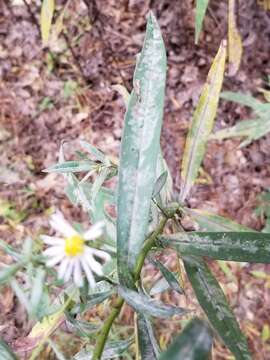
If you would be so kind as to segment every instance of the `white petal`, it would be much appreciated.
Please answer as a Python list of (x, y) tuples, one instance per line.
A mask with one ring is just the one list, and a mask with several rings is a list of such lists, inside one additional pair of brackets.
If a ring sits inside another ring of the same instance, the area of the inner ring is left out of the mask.
[(77, 258), (74, 264), (74, 269), (73, 274), (74, 282), (77, 287), (79, 287), (83, 286), (83, 281), (81, 269), (80, 260), (78, 259)]
[(58, 211), (52, 215), (50, 220), (50, 224), (53, 229), (61, 233), (66, 237), (69, 237), (77, 234), (77, 233), (64, 217), (62, 213), (59, 211)]
[(91, 251), (87, 251), (85, 255), (83, 257), (87, 262), (91, 269), (98, 275), (103, 275), (102, 267), (100, 263), (96, 261), (91, 253)]
[(63, 258), (64, 254), (60, 254), (62, 255), (58, 255), (50, 258), (46, 263), (46, 264), (48, 267), (52, 267), (59, 263)]
[(70, 260), (66, 257), (67, 258), (64, 258), (60, 265), (58, 269), (58, 277), (59, 279), (63, 279), (65, 274)]
[(40, 235), (41, 240), (46, 244), (51, 245), (63, 245), (64, 243), (64, 239), (63, 239), (56, 237), (44, 235)]
[(74, 265), (74, 260), (72, 259), (73, 260), (69, 260), (69, 261), (66, 271), (64, 275), (64, 281), (67, 282), (70, 278), (72, 274)]
[(96, 281), (95, 283), (95, 279), (92, 273), (91, 269), (90, 269), (88, 264), (84, 258), (81, 258), (81, 263), (85, 273), (86, 273), (87, 278), (91, 288), (95, 287)]
[(98, 222), (92, 226), (91, 226), (89, 230), (87, 230), (84, 234), (84, 238), (87, 240), (92, 240), (97, 238), (101, 236), (103, 232), (104, 224), (104, 223), (105, 222), (102, 221)]
[(49, 257), (54, 256), (55, 258), (55, 256), (63, 254), (64, 256), (64, 247), (62, 246), (52, 246), (50, 247), (49, 247), (42, 253), (46, 256), (51, 256)]
[(107, 252), (97, 249), (91, 248), (91, 250), (92, 254), (106, 261), (108, 261), (112, 258), (111, 257)]

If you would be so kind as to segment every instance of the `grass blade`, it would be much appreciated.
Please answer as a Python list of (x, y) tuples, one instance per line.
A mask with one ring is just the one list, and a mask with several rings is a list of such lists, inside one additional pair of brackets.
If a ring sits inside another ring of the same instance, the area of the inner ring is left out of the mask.
[(228, 91), (226, 92), (222, 92), (220, 96), (223, 99), (229, 101), (235, 102), (241, 105), (243, 105), (251, 108), (254, 110), (255, 110), (263, 104), (263, 103), (252, 96), (236, 92), (232, 92)]
[(184, 263), (187, 274), (197, 298), (201, 306), (213, 327), (217, 332), (225, 344), (231, 351), (237, 360), (251, 360), (251, 356), (248, 349), (247, 341), (242, 333), (224, 294), (219, 284), (204, 261), (197, 257), (184, 257)]
[(134, 88), (131, 94), (125, 118), (125, 122), (121, 147), (117, 207), (118, 211), (117, 232), (117, 245), (119, 277), (122, 284), (131, 283), (131, 274), (144, 240), (147, 229), (151, 198), (155, 180), (160, 134), (162, 122), (166, 72), (166, 54), (161, 32), (155, 18), (151, 12), (148, 18), (146, 34), (143, 49), (137, 64), (134, 75)]
[(203, 20), (205, 16), (206, 11), (208, 6), (209, 0), (196, 0), (196, 5), (195, 24), (195, 44), (198, 44), (199, 36), (202, 28)]
[(217, 109), (219, 96), (223, 81), (225, 67), (226, 53), (226, 42), (223, 41), (209, 71), (206, 83), (203, 88), (198, 105), (195, 111), (189, 132), (187, 137), (182, 164), (182, 183), (180, 195), (180, 202), (183, 202), (187, 196), (196, 178), (203, 159), (208, 138), (212, 130)]

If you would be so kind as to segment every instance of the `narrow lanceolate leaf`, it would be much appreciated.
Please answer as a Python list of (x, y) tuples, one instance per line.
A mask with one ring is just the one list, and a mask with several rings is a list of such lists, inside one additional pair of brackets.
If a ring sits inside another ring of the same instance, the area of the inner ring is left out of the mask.
[(204, 261), (197, 257), (184, 257), (184, 263), (187, 274), (197, 298), (202, 308), (208, 317), (209, 320), (213, 327), (217, 332), (225, 344), (231, 351), (237, 360), (251, 360), (251, 356), (248, 349), (247, 341), (242, 333), (224, 294), (219, 284)]
[(94, 159), (99, 161), (103, 163), (106, 162), (106, 157), (104, 153), (89, 143), (83, 140), (80, 140), (80, 144), (85, 151), (89, 152), (91, 156), (93, 156)]
[(230, 76), (234, 76), (237, 72), (239, 68), (241, 61), (242, 54), (243, 50), (241, 37), (238, 31), (236, 21), (236, 17), (235, 0), (229, 0), (228, 7), (228, 51), (229, 67), (229, 71), (228, 71)]
[(235, 102), (241, 105), (250, 107), (255, 111), (263, 105), (264, 105), (262, 102), (253, 97), (254, 96), (244, 94), (239, 92), (235, 92), (225, 91), (227, 92), (222, 92), (220, 97), (225, 100)]
[(41, 14), (41, 33), (43, 46), (47, 46), (49, 39), (52, 22), (52, 20), (54, 12), (55, 5), (54, 0), (44, 0), (42, 1)]
[(165, 304), (152, 298), (148, 296), (127, 288), (119, 287), (119, 295), (132, 307), (139, 313), (142, 313), (146, 315), (151, 316), (162, 318), (168, 318), (172, 317), (176, 315), (186, 315), (189, 311), (185, 309), (178, 307), (170, 305)]
[(212, 346), (213, 338), (210, 330), (207, 324), (203, 321), (197, 318), (193, 318), (180, 334), (176, 338), (166, 351), (162, 354), (159, 360), (181, 360), (179, 359), (188, 360), (208, 360)]
[(195, 111), (189, 132), (187, 138), (183, 157), (181, 179), (182, 177), (182, 183), (180, 195), (180, 202), (183, 202), (187, 196), (196, 178), (204, 156), (208, 139), (209, 136), (212, 130), (217, 109), (220, 91), (222, 86), (224, 74), (226, 55), (226, 42), (223, 41), (214, 60), (208, 75), (206, 83), (203, 88), (198, 105)]
[(122, 284), (131, 283), (131, 274), (144, 240), (147, 229), (150, 206), (155, 180), (159, 144), (163, 113), (166, 71), (166, 53), (161, 33), (157, 21), (152, 13), (149, 14), (147, 25), (146, 35), (143, 48), (135, 69), (133, 84), (134, 88), (131, 94), (125, 118), (125, 122), (121, 146), (117, 208), (118, 212), (117, 233), (118, 273)]
[(227, 232), (225, 231), (234, 232), (255, 232), (255, 230), (245, 226), (237, 223), (233, 221), (228, 218), (217, 215), (204, 210), (184, 208), (183, 211), (191, 217), (199, 226), (199, 231), (214, 232)]
[(173, 272), (172, 272), (158, 260), (156, 260), (155, 259), (154, 264), (160, 271), (168, 283), (170, 288), (171, 288), (180, 294), (183, 294), (184, 292), (179, 283)]
[(239, 144), (239, 148), (249, 145), (252, 141), (256, 140), (270, 132), (270, 122), (269, 118), (261, 118), (249, 120), (244, 120), (236, 124), (235, 126), (220, 130), (214, 134), (212, 134), (210, 138), (214, 140), (220, 140), (228, 138), (237, 137), (243, 137), (247, 138)]
[(83, 172), (90, 171), (96, 165), (93, 161), (89, 160), (82, 160), (80, 161), (67, 161), (59, 163), (56, 164), (44, 170), (44, 172), (67, 173), (74, 172)]
[(270, 234), (255, 232), (190, 232), (188, 233), (178, 233), (171, 235), (161, 236), (159, 240), (165, 247), (166, 245), (175, 249), (182, 254), (201, 256), (207, 256), (214, 259), (232, 261), (259, 263), (270, 263)]
[(209, 0), (196, 0), (196, 5), (195, 24), (195, 43), (197, 44), (198, 42), (200, 33), (202, 28), (203, 20), (204, 19), (208, 4)]
[(141, 358), (145, 360), (154, 360), (158, 359), (159, 353), (159, 348), (155, 338), (151, 323), (149, 318), (147, 318), (143, 313), (139, 313), (138, 312), (137, 317), (138, 340), (138, 341)]
[(0, 359), (5, 360), (17, 360), (17, 358), (13, 352), (5, 342), (0, 337)]

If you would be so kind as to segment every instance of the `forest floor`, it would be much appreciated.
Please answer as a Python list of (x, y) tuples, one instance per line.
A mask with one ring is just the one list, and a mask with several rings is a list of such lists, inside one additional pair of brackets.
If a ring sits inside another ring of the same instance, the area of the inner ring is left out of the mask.
[[(54, 174), (46, 174), (41, 171), (56, 162), (61, 141), (68, 140), (75, 149), (79, 139), (84, 139), (108, 153), (118, 156), (125, 108), (122, 99), (111, 87), (115, 84), (122, 84), (131, 90), (136, 55), (142, 46), (147, 14), (151, 6), (157, 16), (163, 33), (168, 55), (168, 71), (165, 113), (161, 144), (166, 159), (175, 180), (175, 191), (180, 189), (179, 167), (187, 132), (198, 97), (213, 58), (227, 31), (227, 1), (213, 0), (204, 23), (203, 31), (198, 45), (194, 45), (194, 2), (189, 0), (97, 0), (97, 8), (90, 6), (92, 1), (72, 0), (68, 7), (64, 33), (51, 46), (50, 51), (42, 48), (39, 29), (40, 3), (33, 1), (9, 1), (1, 0), (0, 5), (0, 218), (0, 237), (18, 247), (26, 236), (37, 237), (48, 225), (48, 209), (53, 207), (61, 209), (69, 219), (88, 221), (81, 209), (72, 207), (64, 194), (62, 177)], [(270, 133), (263, 138), (244, 148), (239, 149), (240, 140), (210, 141), (203, 166), (206, 181), (196, 186), (187, 201), (190, 207), (208, 210), (258, 230), (264, 226), (264, 219), (254, 214), (258, 204), (258, 195), (270, 188)], [(246, 335), (255, 360), (270, 359), (270, 266), (228, 263), (229, 272), (225, 274), (215, 262), (210, 266), (217, 275)], [(270, 13), (265, 12), (254, 0), (239, 0), (238, 24), (244, 43), (244, 51), (240, 69), (235, 76), (225, 78), (224, 89), (248, 93), (261, 97), (257, 89), (266, 86), (266, 78), (270, 73)], [(9, 288), (3, 288), (0, 295), (0, 334), (12, 345), (30, 330), (25, 314)], [(249, 109), (230, 102), (220, 101), (215, 128), (219, 129), (250, 117)], [(157, 334), (161, 346), (165, 347), (176, 328), (175, 323), (164, 321), (159, 324)], [(227, 350), (218, 342), (212, 359), (231, 359)], [(130, 322), (130, 310), (126, 309), (121, 318), (121, 322)], [(173, 268), (175, 260), (169, 253), (163, 258)], [(145, 271), (150, 277), (153, 270), (149, 264)], [(61, 9), (65, 2), (57, 0), (57, 8)], [(0, 253), (0, 261), (5, 261), (4, 254)], [(180, 301), (194, 303), (189, 298)], [(191, 290), (187, 293), (193, 298)]]

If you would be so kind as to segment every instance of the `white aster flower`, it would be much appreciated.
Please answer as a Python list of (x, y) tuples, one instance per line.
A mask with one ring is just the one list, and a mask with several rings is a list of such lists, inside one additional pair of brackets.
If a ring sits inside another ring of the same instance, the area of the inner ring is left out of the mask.
[(85, 273), (91, 287), (95, 287), (95, 280), (93, 272), (100, 276), (103, 274), (102, 269), (102, 265), (94, 258), (97, 257), (105, 261), (110, 260), (110, 255), (104, 251), (90, 247), (85, 244), (85, 241), (93, 240), (101, 236), (103, 231), (103, 223), (99, 222), (92, 226), (82, 236), (69, 224), (60, 211), (58, 211), (51, 216), (50, 223), (52, 228), (64, 237), (59, 237), (43, 235), (41, 237), (44, 242), (50, 246), (44, 251), (44, 255), (48, 258), (46, 264), (49, 268), (59, 264), (58, 271), (58, 277), (66, 282), (73, 276), (73, 279), (76, 286), (81, 287), (83, 284), (83, 279), (82, 272)]

